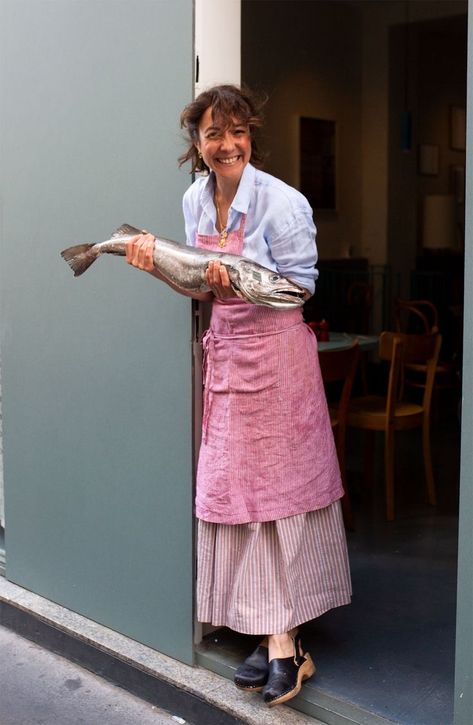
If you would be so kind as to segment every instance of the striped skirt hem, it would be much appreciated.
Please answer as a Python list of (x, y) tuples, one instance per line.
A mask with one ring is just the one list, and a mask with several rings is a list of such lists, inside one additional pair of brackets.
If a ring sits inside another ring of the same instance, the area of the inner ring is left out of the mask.
[(336, 502), (325, 508), (269, 522), (230, 525), (198, 520), (197, 574), (197, 617), (199, 621), (226, 627), (245, 634), (265, 635), (282, 633), (319, 616), (329, 609), (351, 603), (351, 586), (345, 532), (342, 519), (340, 501)]

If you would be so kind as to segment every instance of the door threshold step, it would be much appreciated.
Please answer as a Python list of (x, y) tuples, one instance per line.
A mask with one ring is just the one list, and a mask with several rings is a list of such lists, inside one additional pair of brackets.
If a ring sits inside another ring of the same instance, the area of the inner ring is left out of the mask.
[(239, 691), (228, 679), (200, 665), (191, 667), (44, 598), (0, 577), (0, 624), (89, 670), (141, 698), (185, 720), (190, 725), (237, 725), (241, 723), (252, 725), (323, 725), (321, 721), (282, 705), (270, 710), (254, 699), (251, 694)]

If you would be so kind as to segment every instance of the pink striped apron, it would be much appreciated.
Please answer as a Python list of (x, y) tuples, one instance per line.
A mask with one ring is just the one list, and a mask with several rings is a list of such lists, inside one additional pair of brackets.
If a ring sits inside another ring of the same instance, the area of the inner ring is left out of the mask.
[[(237, 298), (213, 301), (210, 327), (204, 337), (204, 402), (202, 438), (197, 472), (196, 516), (205, 521), (227, 524), (270, 521), (326, 507), (343, 495), (343, 491), (337, 457), (317, 355), (316, 338), (303, 321), (301, 310), (279, 310), (247, 303)], [(239, 229), (227, 235), (225, 252), (242, 254), (246, 216), (242, 215)], [(197, 235), (196, 246), (221, 252), (218, 235)]]

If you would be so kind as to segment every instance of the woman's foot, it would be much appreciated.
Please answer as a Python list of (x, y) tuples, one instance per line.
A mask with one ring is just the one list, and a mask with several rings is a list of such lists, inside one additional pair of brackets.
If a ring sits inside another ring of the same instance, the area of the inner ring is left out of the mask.
[[(269, 670), (267, 682), (263, 689), (263, 699), (268, 706), (272, 706), (286, 702), (298, 694), (304, 680), (310, 678), (315, 672), (315, 667), (309, 653), (304, 653), (300, 636), (296, 629), (286, 635), (273, 635), (269, 637)], [(282, 657), (272, 656), (274, 652), (281, 653)], [(290, 643), (289, 647), (288, 638)]]
[(294, 652), (294, 638), (298, 632), (298, 628), (295, 628), (289, 632), (281, 634), (271, 635), (267, 638), (269, 651), (269, 660), (290, 657)]
[(266, 636), (254, 651), (237, 669), (234, 676), (235, 685), (240, 689), (255, 692), (260, 692), (265, 685), (268, 679), (269, 668), (268, 655), (268, 639)]

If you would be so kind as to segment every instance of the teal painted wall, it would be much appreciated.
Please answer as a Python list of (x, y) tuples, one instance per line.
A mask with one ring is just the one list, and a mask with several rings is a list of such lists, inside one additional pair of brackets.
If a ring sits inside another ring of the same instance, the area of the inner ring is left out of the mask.
[(7, 578), (52, 600), (188, 663), (192, 656), (192, 419), (190, 302), (151, 277), (129, 267), (122, 258), (103, 258), (78, 280), (59, 256), (59, 250), (79, 241), (104, 239), (124, 221), (182, 241), (184, 234), (180, 199), (191, 177), (178, 169), (176, 159), (182, 148), (178, 121), (180, 109), (193, 97), (193, 4), (191, 0), (106, 0), (93, 1), (3, 0), (0, 5), (1, 113), (0, 136), (1, 181), (0, 294), (4, 435)]
[(471, 725), (473, 719), (473, 528), (473, 375), (473, 181), (473, 2), (469, 1), (467, 109), (467, 158), (465, 276), (463, 377), (460, 510), (457, 630), (456, 653), (455, 703), (455, 725)]

